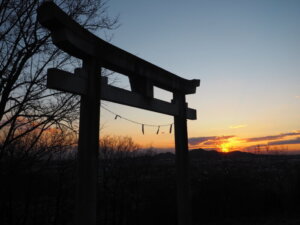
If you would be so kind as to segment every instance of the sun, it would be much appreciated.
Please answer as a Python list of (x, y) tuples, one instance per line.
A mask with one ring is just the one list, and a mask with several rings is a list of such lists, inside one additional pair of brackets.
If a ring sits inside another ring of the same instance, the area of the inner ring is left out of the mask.
[(228, 153), (230, 151), (231, 147), (231, 146), (230, 142), (224, 142), (226, 143), (222, 143), (220, 146), (221, 151), (225, 153)]
[(226, 142), (221, 143), (219, 146), (219, 147), (221, 151), (221, 152), (226, 153), (227, 153), (234, 150), (238, 149), (240, 147), (238, 147), (241, 142), (240, 140), (235, 137), (233, 137), (228, 139), (227, 138)]

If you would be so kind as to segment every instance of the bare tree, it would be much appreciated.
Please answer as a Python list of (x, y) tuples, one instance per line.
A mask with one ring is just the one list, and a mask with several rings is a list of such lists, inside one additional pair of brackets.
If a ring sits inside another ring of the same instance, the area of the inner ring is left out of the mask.
[[(122, 136), (105, 136), (100, 139), (100, 159), (101, 161), (99, 169), (99, 182), (100, 180), (99, 191), (103, 193), (98, 196), (101, 198), (100, 215), (101, 224), (134, 224), (131, 217), (135, 216), (128, 215), (134, 211), (139, 202), (139, 190), (142, 175), (145, 175), (145, 170), (148, 169), (147, 163), (144, 162), (139, 151), (139, 146), (130, 137)], [(140, 162), (142, 164), (142, 168), (138, 166)]]
[[(29, 144), (35, 144), (46, 130), (54, 126), (62, 131), (64, 127), (77, 130), (73, 127), (78, 115), (78, 98), (71, 95), (47, 90), (45, 84), (46, 78), (45, 76), (47, 68), (51, 67), (62, 68), (66, 70), (70, 70), (79, 65), (79, 61), (65, 54), (54, 46), (52, 43), (49, 32), (40, 26), (36, 19), (36, 10), (42, 1), (38, 0), (1, 0), (0, 5), (0, 116), (0, 143), (1, 148), (0, 157), (8, 146), (31, 132), (35, 132), (35, 137)], [(99, 0), (58, 0), (54, 2), (59, 6), (81, 25), (93, 32), (99, 31), (100, 29), (109, 30), (117, 28), (118, 24), (118, 17), (112, 18), (108, 16), (107, 9), (107, 2)]]

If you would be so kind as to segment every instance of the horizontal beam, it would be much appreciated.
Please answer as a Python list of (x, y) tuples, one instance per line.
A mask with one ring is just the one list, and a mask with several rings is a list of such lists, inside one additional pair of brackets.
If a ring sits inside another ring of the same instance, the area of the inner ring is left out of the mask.
[(200, 85), (200, 80), (188, 80), (180, 77), (140, 58), (117, 47), (103, 40), (86, 30), (65, 13), (56, 5), (51, 1), (46, 1), (38, 8), (38, 20), (44, 27), (48, 28), (51, 32), (53, 42), (57, 47), (74, 56), (83, 59), (90, 57), (94, 57), (98, 58), (99, 62), (104, 67), (113, 71), (132, 77), (143, 77), (147, 79), (156, 86), (174, 93), (174, 92), (178, 92), (186, 94), (192, 94), (196, 92), (196, 88)]
[[(143, 96), (130, 91), (125, 90), (123, 89), (108, 85), (102, 85), (101, 90), (101, 99), (104, 100), (125, 105), (134, 107), (148, 110), (173, 116), (178, 115), (179, 111), (178, 108), (178, 104), (171, 103), (167, 102), (157, 99), (152, 98), (150, 99)], [(187, 119), (195, 120), (196, 118), (196, 110), (188, 108), (187, 109)]]
[[(125, 105), (152, 111), (169, 115), (176, 116), (179, 114), (179, 110), (177, 102), (171, 103), (163, 101), (158, 99), (150, 98), (145, 97), (139, 94), (116, 87), (108, 85), (106, 82), (101, 82), (101, 99), (104, 100)], [(57, 69), (48, 69), (47, 80), (47, 87), (53, 89), (66, 92), (82, 95), (86, 95), (86, 80), (82, 77), (73, 74), (68, 72)], [(197, 116), (196, 115), (196, 109), (187, 108), (187, 119), (195, 120)]]
[(47, 72), (47, 86), (48, 88), (57, 90), (74, 94), (81, 95), (85, 95), (87, 92), (87, 83), (85, 79), (77, 75), (72, 74), (72, 73), (57, 69), (53, 68), (49, 68)]

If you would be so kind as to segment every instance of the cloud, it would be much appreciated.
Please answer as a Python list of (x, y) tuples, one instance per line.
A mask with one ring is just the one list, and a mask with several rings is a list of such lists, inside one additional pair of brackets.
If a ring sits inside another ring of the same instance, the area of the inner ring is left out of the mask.
[(249, 126), (246, 124), (243, 124), (239, 125), (235, 125), (229, 126), (230, 129), (234, 129), (243, 128)]
[(197, 137), (189, 138), (188, 140), (189, 144), (194, 145), (200, 144), (207, 141), (212, 140), (216, 137), (215, 136), (211, 136), (209, 137)]
[(208, 141), (203, 144), (206, 145), (210, 146), (211, 145), (215, 145), (216, 143), (216, 141)]
[(234, 137), (236, 136), (230, 135), (228, 136), (213, 136), (201, 137), (197, 137), (189, 138), (188, 142), (189, 142), (190, 145), (197, 145), (201, 144), (208, 145), (216, 144), (218, 142), (222, 142), (230, 138)]
[(265, 136), (259, 137), (248, 138), (244, 139), (245, 141), (250, 142), (251, 142), (268, 141), (281, 139), (288, 136), (295, 136), (300, 135), (300, 131), (298, 131), (300, 130), (291, 132), (287, 133), (284, 133), (276, 135)]
[(300, 144), (300, 137), (297, 138), (288, 140), (276, 141), (270, 142), (267, 144), (272, 145), (281, 145), (296, 144)]
[(285, 145), (296, 144), (300, 144), (300, 137), (297, 137), (297, 138), (286, 140), (282, 140), (269, 142), (266, 144), (252, 145), (244, 148), (243, 150), (246, 151), (253, 151), (258, 149), (262, 150), (266, 150), (267, 146)]
[(299, 98), (300, 100), (300, 96), (295, 96), (295, 98)]

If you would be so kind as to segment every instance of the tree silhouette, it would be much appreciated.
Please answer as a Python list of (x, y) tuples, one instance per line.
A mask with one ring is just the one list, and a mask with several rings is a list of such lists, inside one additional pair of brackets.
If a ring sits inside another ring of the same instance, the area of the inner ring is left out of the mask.
[[(79, 65), (78, 61), (59, 50), (52, 44), (49, 32), (40, 26), (36, 19), (36, 10), (42, 1), (34, 0), (23, 1), (13, 0), (3, 0), (0, 4), (0, 45), (1, 49), (0, 56), (0, 126), (1, 155), (9, 145), (10, 145), (32, 132), (38, 131), (36, 138), (31, 144), (36, 142), (45, 130), (54, 125), (61, 130), (65, 127), (73, 129), (74, 122), (78, 116), (78, 99), (71, 95), (47, 90), (45, 85), (46, 79), (46, 70), (50, 67), (63, 68), (69, 70)], [(87, 29), (94, 32), (101, 29), (110, 30), (118, 27), (118, 17), (111, 18), (107, 15), (107, 1), (85, 0), (57, 0), (56, 3), (75, 20)]]

